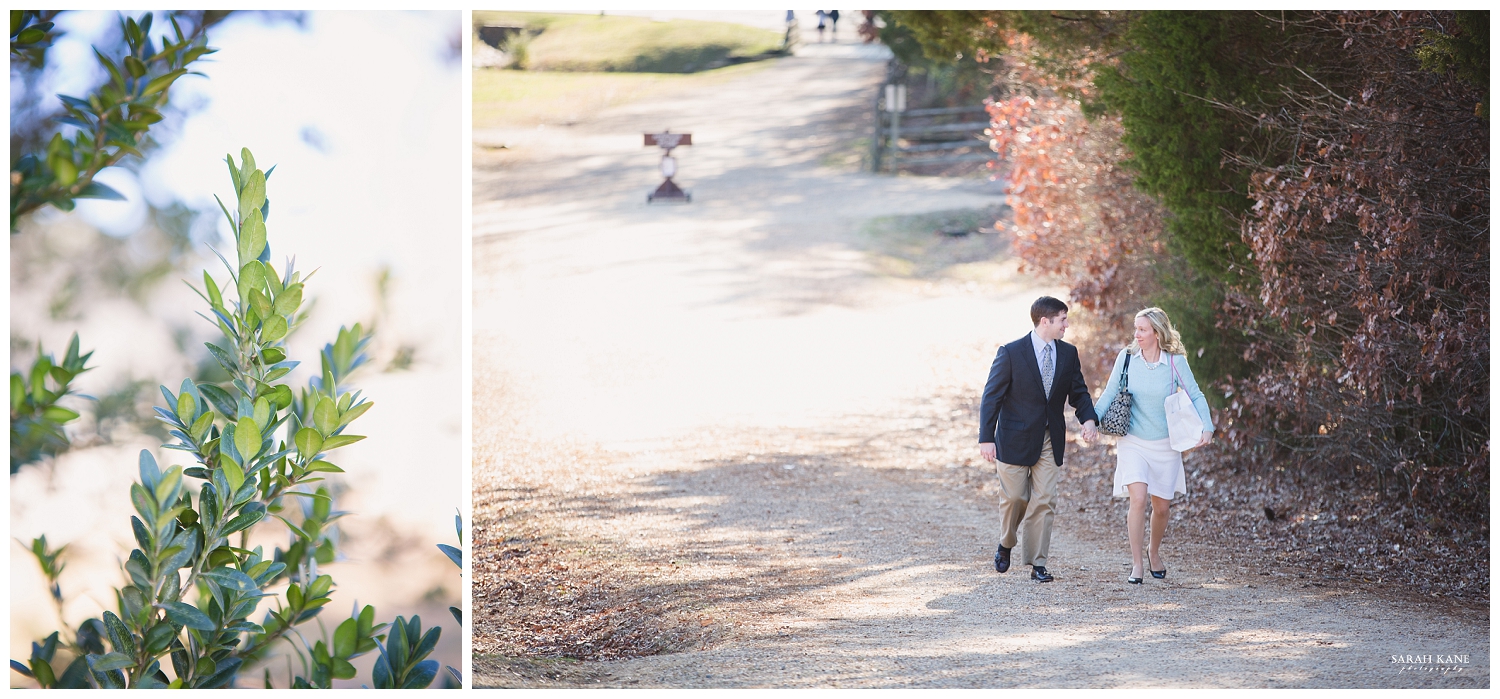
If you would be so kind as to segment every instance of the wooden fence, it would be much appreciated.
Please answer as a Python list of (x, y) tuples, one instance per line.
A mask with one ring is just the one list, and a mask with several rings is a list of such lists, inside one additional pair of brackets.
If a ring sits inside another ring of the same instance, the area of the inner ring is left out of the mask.
[(985, 106), (907, 110), (899, 113), (885, 110), (882, 98), (877, 97), (875, 114), (875, 131), (872, 145), (871, 170), (875, 172), (888, 171), (894, 173), (906, 167), (988, 161), (996, 156), (988, 147), (989, 137), (983, 134), (989, 126)]

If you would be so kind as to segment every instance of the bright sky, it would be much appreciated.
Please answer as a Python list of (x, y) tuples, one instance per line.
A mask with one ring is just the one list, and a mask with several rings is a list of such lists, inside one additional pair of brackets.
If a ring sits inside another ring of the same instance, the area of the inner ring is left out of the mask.
[[(207, 77), (186, 76), (173, 85), (172, 104), (187, 108), (190, 116), (162, 135), (163, 147), (152, 153), (139, 175), (125, 168), (112, 168), (98, 178), (126, 195), (129, 202), (79, 201), (78, 212), (87, 221), (112, 235), (129, 235), (145, 220), (145, 200), (162, 207), (177, 199), (200, 211), (218, 212), (215, 194), (232, 204), (233, 194), (223, 156), (249, 146), (262, 170), (278, 166), (267, 186), (272, 205), (268, 226), (274, 264), (281, 269), (289, 253), (296, 256), (298, 270), (322, 269), (311, 293), (321, 290), (318, 309), (304, 336), (321, 344), (339, 324), (371, 315), (374, 273), (387, 266), (396, 280), (390, 310), (413, 324), (407, 330), (422, 335), (457, 333), (460, 308), (462, 156), (461, 62), (455, 47), (461, 30), (461, 12), (440, 12), (308, 12), (302, 25), (257, 14), (236, 15), (210, 29), (210, 44), (220, 51), (193, 65)], [(58, 24), (68, 33), (55, 45), (45, 93), (82, 94), (102, 76), (89, 44), (120, 21), (114, 11), (61, 14)], [(219, 250), (232, 249), (232, 235), (222, 214), (202, 219), (194, 237), (211, 240)], [(441, 324), (430, 313), (434, 304), (443, 305)], [(228, 274), (217, 262), (209, 269), (221, 279)], [(328, 293), (336, 288), (352, 286), (357, 293)], [(165, 25), (157, 12), (155, 34)]]

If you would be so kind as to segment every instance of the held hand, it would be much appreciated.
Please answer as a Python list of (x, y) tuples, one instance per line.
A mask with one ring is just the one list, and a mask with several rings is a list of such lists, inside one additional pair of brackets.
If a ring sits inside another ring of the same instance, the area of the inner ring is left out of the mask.
[(1194, 448), (1208, 445), (1212, 441), (1213, 431), (1204, 431), (1200, 440)]
[(981, 456), (988, 461), (992, 462), (996, 460), (996, 445), (991, 442), (987, 442), (979, 444)]
[(1083, 439), (1088, 443), (1092, 443), (1098, 438), (1098, 432), (1096, 423), (1091, 420), (1084, 423), (1081, 430)]

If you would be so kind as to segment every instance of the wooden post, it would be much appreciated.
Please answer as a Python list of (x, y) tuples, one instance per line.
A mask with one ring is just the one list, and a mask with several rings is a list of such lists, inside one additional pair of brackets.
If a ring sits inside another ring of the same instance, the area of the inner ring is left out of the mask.
[(871, 150), (871, 173), (880, 173), (884, 145), (882, 141), (883, 133), (883, 116), (881, 106), (883, 91), (878, 91), (874, 103), (874, 129)]
[(663, 152), (660, 168), (665, 180), (655, 191), (647, 196), (647, 204), (659, 201), (679, 201), (685, 203), (691, 203), (691, 195), (681, 189), (672, 179), (676, 173), (676, 160), (670, 156), (673, 148), (684, 146), (692, 146), (692, 134), (673, 134), (668, 130), (659, 134), (644, 134), (644, 145), (661, 147)]
[(886, 112), (890, 114), (891, 123), (888, 142), (891, 153), (890, 160), (892, 171), (895, 172), (899, 170), (897, 159), (899, 148), (900, 113), (905, 111), (906, 93), (905, 86), (900, 84), (888, 84), (884, 87)]

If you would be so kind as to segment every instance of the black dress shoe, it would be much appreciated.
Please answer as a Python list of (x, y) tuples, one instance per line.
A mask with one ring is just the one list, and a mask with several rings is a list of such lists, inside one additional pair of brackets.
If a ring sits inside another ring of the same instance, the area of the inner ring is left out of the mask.
[(995, 567), (996, 571), (1000, 573), (1006, 572), (1010, 565), (1010, 559), (1011, 549), (1007, 548), (1002, 545), (998, 549), (994, 559)]
[(1139, 577), (1127, 577), (1127, 584), (1132, 584), (1139, 585), (1143, 583), (1143, 579)]
[(1048, 572), (1044, 566), (1035, 566), (1034, 564), (1031, 576), (1032, 579), (1042, 583), (1052, 582), (1055, 578)]
[(1165, 566), (1161, 571), (1151, 570), (1150, 573), (1153, 578), (1160, 579), (1165, 579), (1167, 571), (1166, 571)]

